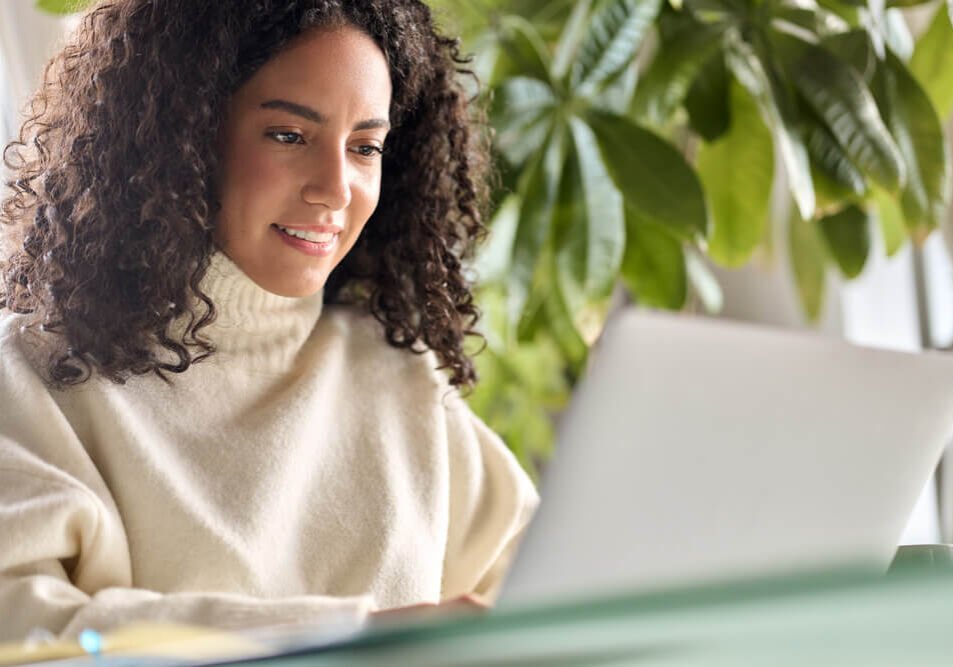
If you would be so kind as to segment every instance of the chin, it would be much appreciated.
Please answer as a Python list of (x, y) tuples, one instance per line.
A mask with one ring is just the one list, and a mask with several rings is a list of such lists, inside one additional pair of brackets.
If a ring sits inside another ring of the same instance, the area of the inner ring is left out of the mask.
[(285, 258), (280, 256), (264, 260), (259, 257), (252, 262), (243, 261), (225, 250), (225, 252), (245, 275), (262, 290), (278, 296), (290, 298), (302, 298), (311, 297), (321, 292), (325, 285), (332, 266), (313, 263), (299, 263), (295, 266)]

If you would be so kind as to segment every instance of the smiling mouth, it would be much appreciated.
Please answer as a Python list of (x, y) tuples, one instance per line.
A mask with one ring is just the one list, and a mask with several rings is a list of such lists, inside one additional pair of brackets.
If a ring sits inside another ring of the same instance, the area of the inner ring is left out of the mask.
[(271, 226), (282, 241), (289, 246), (306, 255), (313, 257), (332, 257), (337, 250), (338, 241), (341, 230), (320, 232), (312, 230), (295, 229), (273, 224)]
[(280, 231), (293, 238), (299, 239), (307, 242), (324, 245), (332, 242), (338, 234), (335, 232), (323, 232), (321, 233), (313, 231), (293, 229), (288, 228), (275, 224), (274, 226)]

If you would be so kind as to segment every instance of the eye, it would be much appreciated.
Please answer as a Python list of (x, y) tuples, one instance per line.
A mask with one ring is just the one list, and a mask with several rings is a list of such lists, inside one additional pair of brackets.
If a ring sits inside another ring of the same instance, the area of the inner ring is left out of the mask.
[(366, 158), (373, 158), (383, 154), (383, 148), (375, 145), (360, 145), (351, 150)]
[(276, 142), (284, 144), (303, 144), (304, 142), (302, 135), (296, 132), (280, 131), (266, 132), (266, 136), (272, 137)]

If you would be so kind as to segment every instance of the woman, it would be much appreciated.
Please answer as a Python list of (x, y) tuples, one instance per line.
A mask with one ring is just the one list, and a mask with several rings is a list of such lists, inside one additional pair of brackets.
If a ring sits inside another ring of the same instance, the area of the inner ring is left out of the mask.
[(0, 351), (0, 638), (19, 639), (37, 627), (71, 637), (84, 628), (104, 630), (136, 620), (160, 619), (227, 627), (364, 618), (371, 612), (493, 594), (538, 497), (506, 447), (467, 408), (455, 390), (476, 380), (463, 346), (477, 316), (461, 264), (479, 234), (486, 158), (458, 81), (456, 44), (436, 33), (427, 6), (415, 0), (260, 0), (105, 0), (88, 13), (72, 41), (52, 62), (18, 141), (6, 153), (14, 193), (2, 205), (9, 250), (2, 265)]

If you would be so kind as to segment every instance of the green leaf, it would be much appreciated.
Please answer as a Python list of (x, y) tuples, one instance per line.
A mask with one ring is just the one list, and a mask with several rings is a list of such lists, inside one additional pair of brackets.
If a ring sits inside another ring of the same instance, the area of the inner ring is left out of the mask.
[[(953, 111), (953, 47), (953, 27), (950, 16), (942, 4), (938, 9), (929, 27), (917, 41), (913, 54), (909, 62), (909, 69), (923, 87), (941, 118), (946, 120)], [(948, 6), (953, 7), (953, 2)]]
[(731, 122), (729, 90), (729, 78), (723, 55), (719, 53), (705, 64), (686, 95), (684, 103), (692, 128), (707, 141), (713, 141), (729, 129)]
[(881, 118), (876, 102), (860, 74), (825, 48), (789, 37), (784, 39), (779, 35), (778, 41), (786, 59), (787, 70), (797, 89), (819, 117), (823, 119), (853, 164), (889, 190), (903, 186), (906, 176), (903, 159), (894, 141)]
[(554, 231), (553, 242), (555, 255), (551, 269), (553, 276), (548, 288), (559, 292), (561, 317), (566, 317), (576, 330), (576, 335), (585, 340), (586, 334), (580, 329), (578, 316), (585, 312), (589, 301), (586, 292), (586, 232), (589, 223), (579, 162), (573, 142), (568, 142), (565, 166), (561, 177), (557, 207), (554, 216)]
[(738, 82), (758, 101), (761, 111), (773, 133), (774, 139), (786, 171), (789, 187), (801, 216), (807, 218), (813, 216), (816, 202), (807, 151), (796, 127), (796, 116), (793, 101), (766, 58), (763, 62), (753, 48), (735, 34), (726, 42), (726, 63)]
[(837, 14), (820, 7), (808, 9), (804, 7), (781, 4), (773, 11), (771, 21), (776, 27), (780, 24), (787, 23), (803, 29), (820, 37), (845, 32), (850, 29), (850, 24)]
[(608, 310), (608, 298), (617, 275), (625, 243), (625, 227), (621, 197), (609, 178), (590, 129), (577, 119), (570, 119), (572, 140), (561, 179), (558, 204), (554, 218), (555, 278), (567, 315), (580, 336), (589, 345), (599, 336)]
[[(663, 4), (657, 17), (655, 22), (653, 40), (662, 43), (668, 41), (675, 35), (679, 33), (684, 29), (686, 25), (702, 25), (692, 16), (691, 12), (673, 9), (670, 5)], [(655, 49), (660, 48), (660, 44), (656, 43)]]
[(868, 0), (857, 0), (852, 2), (837, 0), (817, 0), (818, 6), (835, 14), (844, 20), (851, 26), (856, 28), (861, 27), (861, 8), (866, 6)]
[(796, 214), (791, 217), (788, 226), (789, 251), (796, 285), (806, 317), (813, 322), (819, 319), (824, 305), (827, 252), (815, 222), (800, 219)]
[[(566, 304), (563, 293), (560, 289), (554, 289), (550, 286), (543, 304), (543, 312), (545, 317), (546, 331), (551, 335), (571, 367), (577, 371), (583, 363), (588, 352), (588, 346), (580, 335)], [(554, 267), (551, 271), (555, 271)]]
[(579, 161), (579, 172), (582, 178), (583, 194), (586, 210), (587, 225), (575, 225), (579, 231), (570, 235), (569, 242), (577, 242), (584, 251), (585, 263), (584, 282), (586, 294), (595, 298), (607, 296), (612, 289), (625, 248), (625, 218), (622, 196), (610, 177), (599, 148), (599, 142), (591, 128), (578, 118), (571, 118), (570, 125), (576, 156)]
[[(604, 309), (603, 301), (609, 296), (621, 263), (625, 244), (625, 223), (622, 198), (608, 174), (592, 130), (579, 118), (571, 118), (570, 125), (573, 147), (570, 161), (574, 169), (567, 168), (563, 178), (572, 199), (581, 203), (582, 215), (573, 215), (564, 226), (556, 251), (557, 272), (560, 279), (567, 307), (577, 329), (588, 344), (594, 341), (602, 327), (600, 315)], [(560, 206), (560, 213), (569, 210), (576, 214), (575, 208)]]
[(874, 82), (874, 77), (879, 63), (879, 59), (870, 38), (869, 34), (863, 30), (852, 30), (852, 31), (829, 36), (822, 40), (821, 45), (855, 70), (863, 79), (866, 85), (871, 86)]
[(626, 249), (622, 265), (622, 274), (624, 281), (639, 303), (644, 305), (675, 310), (679, 310), (684, 306), (687, 295), (687, 275), (684, 255), (681, 241), (666, 230), (642, 219), (637, 212), (626, 209), (627, 235)]
[(549, 237), (557, 191), (564, 160), (565, 146), (565, 128), (558, 126), (553, 129), (543, 152), (529, 171), (521, 191), (522, 201), (508, 284), (510, 321), (519, 322), (528, 299), (542, 248)]
[(506, 15), (500, 19), (497, 37), (501, 51), (493, 77), (494, 82), (513, 76), (522, 76), (538, 78), (543, 81), (549, 81), (550, 73), (549, 53), (544, 41), (533, 24), (520, 16)]
[(560, 299), (560, 307), (561, 311), (571, 324), (575, 332), (573, 338), (579, 340), (587, 347), (594, 343), (602, 331), (609, 312), (610, 299), (607, 295), (599, 299), (585, 299), (581, 291), (581, 287), (562, 267), (558, 267), (556, 274), (556, 290)]
[(490, 89), (499, 84), (500, 79), (495, 77), (497, 70), (502, 74), (505, 68), (499, 65), (502, 57), (502, 50), (496, 36), (489, 31), (485, 31), (466, 43), (468, 49), (473, 54), (473, 58), (468, 67), (478, 78), (481, 88)]
[(625, 221), (622, 196), (612, 181), (602, 157), (596, 136), (590, 127), (579, 118), (571, 118), (569, 124), (578, 163), (587, 220), (587, 225), (576, 225), (568, 240), (569, 244), (578, 243), (585, 270), (582, 274), (586, 294), (596, 298), (608, 295), (611, 290), (618, 272), (625, 246)]
[[(530, 343), (544, 333), (549, 325), (545, 310), (545, 303), (553, 289), (555, 278), (552, 268), (552, 242), (548, 240), (540, 254), (532, 280), (526, 303), (515, 324), (515, 336), (518, 343)], [(513, 314), (508, 312), (507, 321), (510, 325), (508, 332), (508, 339), (513, 339)], [(511, 288), (510, 297), (507, 303), (511, 309)]]
[(745, 13), (747, 8), (740, 3), (729, 0), (684, 0), (684, 7), (692, 18), (702, 23), (712, 24), (716, 23), (735, 22)]
[[(834, 184), (858, 195), (863, 195), (867, 190), (867, 185), (863, 176), (850, 160), (840, 145), (827, 128), (821, 123), (812, 118), (805, 118), (805, 136), (808, 152), (813, 162)], [(817, 182), (814, 187), (817, 191)]]
[(884, 240), (886, 255), (891, 258), (903, 245), (907, 238), (902, 212), (898, 200), (879, 187), (873, 187), (871, 193), (872, 199), (876, 206), (877, 220)]
[(474, 264), (474, 269), (477, 274), (479, 283), (497, 282), (503, 280), (508, 273), (510, 260), (512, 256), (518, 223), (521, 204), (518, 195), (511, 194), (506, 197), (493, 215), (489, 222), (489, 237), (486, 243), (479, 247)]
[(554, 80), (561, 80), (567, 75), (570, 66), (582, 40), (586, 33), (587, 21), (592, 0), (578, 0), (575, 4), (556, 45), (555, 52), (552, 63), (552, 76)]
[(535, 78), (521, 77), (514, 77), (503, 82), (494, 92), (493, 101), (490, 111), (490, 121), (495, 130), (494, 147), (514, 166), (522, 165), (532, 154), (538, 152), (549, 133), (552, 126), (556, 98), (549, 85)]
[(915, 45), (913, 37), (910, 32), (901, 9), (892, 8), (886, 10), (884, 17), (885, 22), (884, 26), (885, 30), (884, 37), (887, 45), (902, 61), (907, 62), (911, 58)]
[(615, 183), (629, 206), (636, 210), (644, 219), (657, 223), (686, 239), (708, 235), (708, 215), (701, 185), (695, 173), (678, 151), (667, 142), (624, 117), (606, 112), (590, 111), (587, 118), (597, 137), (605, 163)]
[(639, 83), (633, 102), (633, 116), (652, 125), (661, 126), (667, 121), (669, 116), (682, 102), (691, 86), (705, 65), (719, 49), (724, 28), (721, 24), (712, 26), (689, 24), (670, 40), (663, 42), (651, 64)]
[(711, 204), (713, 229), (708, 246), (708, 255), (718, 263), (730, 267), (738, 267), (745, 263), (764, 236), (767, 221), (774, 166), (772, 137), (760, 118), (757, 105), (739, 84), (733, 84), (731, 90), (733, 124), (730, 131), (715, 143), (702, 145), (697, 158), (697, 169)]
[(812, 176), (814, 180), (815, 191), (817, 196), (817, 204), (815, 216), (824, 216), (840, 210), (847, 204), (859, 204), (863, 202), (867, 193), (860, 195), (831, 178), (825, 171), (815, 164), (812, 169)]
[(861, 12), (863, 30), (867, 33), (874, 48), (878, 58), (883, 58), (886, 49), (885, 36), (886, 36), (885, 17), (886, 6), (884, 0), (868, 0), (867, 5)]
[(572, 65), (570, 73), (570, 87), (578, 90), (582, 96), (595, 89), (632, 62), (645, 34), (658, 14), (661, 6), (661, 0), (608, 0), (598, 7), (590, 21), (588, 31), (581, 44), (576, 61)]
[(818, 227), (831, 255), (846, 278), (854, 278), (861, 273), (870, 251), (870, 232), (871, 220), (867, 213), (858, 206), (852, 204), (838, 212), (818, 220)]
[(593, 100), (593, 107), (624, 115), (631, 105), (639, 78), (639, 71), (634, 63), (622, 71), (620, 75), (615, 77)]
[(35, 7), (46, 12), (61, 15), (75, 13), (83, 10), (90, 4), (91, 0), (37, 0)]
[[(512, 13), (524, 16), (535, 24), (541, 26), (554, 22), (564, 23), (574, 5), (576, 0), (481, 0), (476, 4), (485, 10), (488, 6), (492, 6), (497, 8), (502, 7), (512, 10)], [(461, 0), (453, 0), (454, 5), (458, 5)]]
[(900, 60), (888, 51), (881, 73), (888, 100), (887, 122), (898, 144), (906, 166), (907, 182), (901, 194), (901, 205), (908, 230), (920, 230), (917, 235), (922, 235), (939, 226), (944, 219), (951, 200), (951, 170), (949, 150), (940, 121), (928, 97)]

